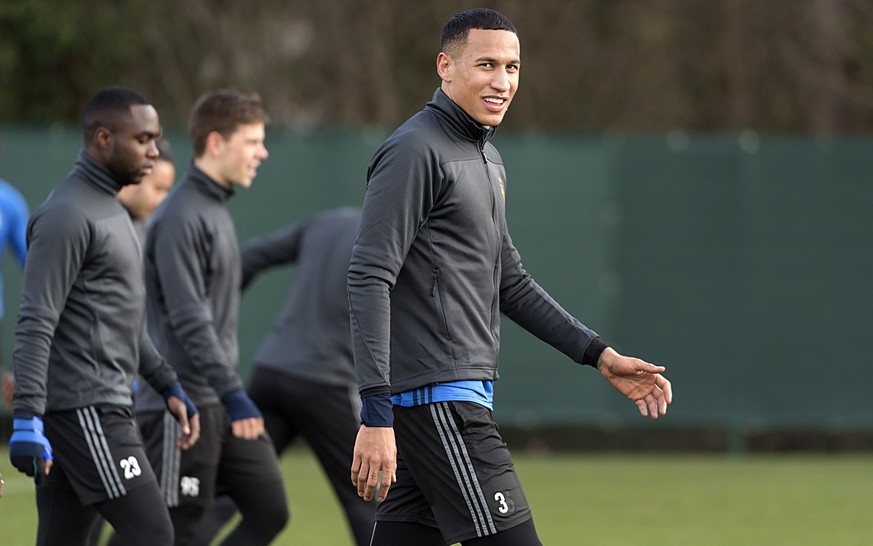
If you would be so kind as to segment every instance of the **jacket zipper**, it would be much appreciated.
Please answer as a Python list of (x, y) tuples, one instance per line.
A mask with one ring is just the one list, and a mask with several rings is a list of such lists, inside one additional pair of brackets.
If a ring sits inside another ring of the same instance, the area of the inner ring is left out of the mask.
[[(492, 285), (494, 288), (494, 298), (499, 299), (499, 285), (498, 270), (500, 266), (500, 249), (502, 245), (499, 243), (501, 235), (496, 217), (498, 208), (494, 191), (492, 186), (491, 190), (492, 206), (492, 223), (498, 243), (497, 254), (492, 274)], [(493, 186), (490, 170), (488, 167), (488, 161), (484, 150), (485, 138), (479, 140), (477, 144), (484, 163), (486, 174), (489, 184)], [(491, 311), (490, 327), (493, 332), (495, 327), (495, 315), (493, 307)]]
[(431, 297), (435, 297), (437, 288), (438, 276), (438, 267), (434, 267), (432, 271), (432, 276), (433, 280), (431, 293)]

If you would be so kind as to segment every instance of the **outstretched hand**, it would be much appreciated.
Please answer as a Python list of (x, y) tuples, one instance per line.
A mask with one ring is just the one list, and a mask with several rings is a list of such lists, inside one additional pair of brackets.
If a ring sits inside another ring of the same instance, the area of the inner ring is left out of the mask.
[(638, 358), (623, 356), (611, 348), (606, 348), (601, 355), (597, 367), (608, 382), (636, 405), (643, 416), (650, 416), (654, 419), (666, 414), (667, 407), (672, 401), (672, 391), (670, 382), (662, 375), (666, 367), (653, 365)]

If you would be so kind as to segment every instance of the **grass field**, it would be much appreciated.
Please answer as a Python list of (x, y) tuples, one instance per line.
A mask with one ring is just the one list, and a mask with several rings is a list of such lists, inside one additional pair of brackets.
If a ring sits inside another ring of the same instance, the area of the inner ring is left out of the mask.
[[(650, 455), (561, 455), (533, 456), (516, 454), (516, 464), (534, 513), (537, 528), (545, 545), (709, 545), (868, 545), (873, 537), (873, 456), (684, 456)], [(292, 521), (274, 544), (301, 546), (344, 546), (352, 543), (340, 511), (315, 459), (304, 447), (289, 451), (281, 460), (292, 512)], [(0, 541), (5, 546), (34, 545), (36, 521), (32, 483), (10, 466), (6, 449), (0, 451), (0, 467), (6, 480), (5, 495), (0, 501)]]

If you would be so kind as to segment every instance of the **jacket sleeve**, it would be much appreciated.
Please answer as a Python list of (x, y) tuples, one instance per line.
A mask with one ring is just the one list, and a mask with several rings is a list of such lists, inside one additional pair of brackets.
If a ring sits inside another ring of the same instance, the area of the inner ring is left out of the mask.
[(245, 289), (258, 274), (265, 270), (278, 265), (293, 264), (298, 260), (303, 235), (307, 221), (288, 226), (268, 234), (257, 237), (246, 243), (241, 250), (242, 274), (242, 288)]
[(522, 265), (519, 254), (512, 242), (507, 228), (504, 232), (501, 258), (502, 264), (502, 274), (500, 288), (500, 305), (502, 313), (538, 338), (565, 354), (577, 363), (595, 366), (606, 345), (601, 341), (598, 335), (567, 312), (526, 272)]
[(153, 226), (154, 242), (149, 244), (153, 250), (154, 267), (160, 282), (161, 291), (171, 327), (192, 365), (207, 381), (220, 397), (228, 393), (242, 388), (242, 382), (219, 341), (208, 302), (205, 274), (207, 270), (210, 242), (203, 232), (201, 220), (196, 217), (187, 217), (180, 219), (173, 217), (173, 221), (166, 219), (159, 225)]
[(368, 179), (358, 236), (351, 257), (348, 275), (348, 289), (353, 348), (359, 390), (362, 397), (390, 392), (390, 294), (404, 262), (405, 257), (421, 226), (425, 223), (442, 184), (442, 178), (437, 159), (424, 139), (409, 135), (399, 137), (395, 134), (376, 152), (368, 170)]
[(15, 381), (15, 410), (25, 410), (41, 415), (46, 411), (46, 389), (50, 351), (54, 334), (73, 284), (77, 278), (88, 251), (91, 239), (90, 224), (77, 208), (69, 207), (54, 207), (33, 218), (28, 227), (27, 239), (29, 256), (25, 263), (22, 291), (18, 320), (16, 325), (13, 358)]

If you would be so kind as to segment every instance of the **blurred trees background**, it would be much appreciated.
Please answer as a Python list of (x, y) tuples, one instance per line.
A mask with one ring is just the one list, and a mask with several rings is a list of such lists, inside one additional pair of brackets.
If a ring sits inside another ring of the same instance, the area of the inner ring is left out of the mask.
[(873, 131), (873, 2), (866, 0), (508, 0), (497, 1), (313, 0), (0, 0), (0, 122), (77, 122), (85, 100), (98, 88), (115, 82), (140, 90), (158, 106), (165, 124), (183, 124), (194, 99), (205, 90), (228, 86), (261, 93), (276, 123), (299, 129), (334, 127), (395, 126), (424, 104), (438, 84), (435, 63), (441, 25), (452, 13), (477, 5), (492, 7), (510, 15), (520, 32), (523, 66), (520, 91), (505, 124), (514, 130), (580, 130), (590, 132), (661, 132), (679, 128), (695, 133), (752, 129), (760, 133), (799, 133), (825, 136)]

